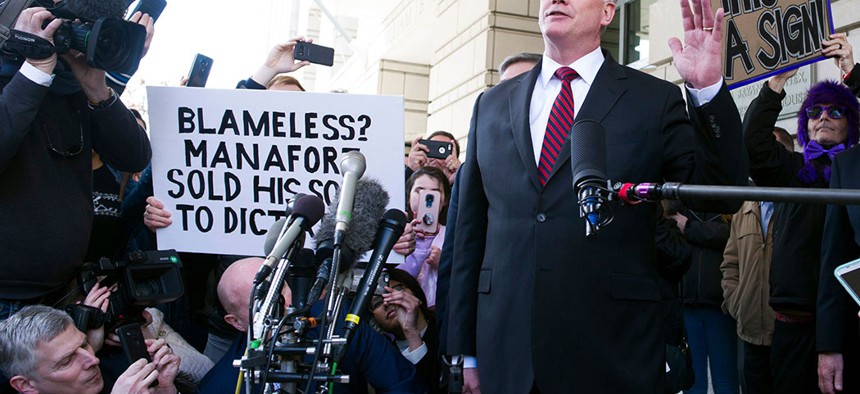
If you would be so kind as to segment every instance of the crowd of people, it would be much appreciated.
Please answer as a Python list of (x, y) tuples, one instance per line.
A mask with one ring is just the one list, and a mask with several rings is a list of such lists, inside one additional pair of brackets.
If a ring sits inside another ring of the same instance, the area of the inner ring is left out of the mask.
[[(858, 308), (832, 274), (837, 266), (860, 257), (860, 207), (797, 202), (705, 200), (617, 206), (612, 224), (587, 237), (572, 183), (569, 133), (576, 119), (596, 119), (605, 129), (611, 179), (720, 185), (860, 189), (860, 73), (845, 33), (837, 33), (822, 42), (822, 54), (834, 60), (843, 80), (821, 81), (809, 87), (797, 116), (796, 140), (777, 124), (787, 83), (797, 69), (770, 76), (742, 119), (721, 74), (723, 11), (713, 11), (709, 0), (681, 1), (685, 40), (670, 39), (674, 65), (685, 84), (687, 101), (675, 85), (616, 63), (599, 38), (616, 14), (615, 0), (541, 0), (539, 23), (546, 51), (509, 55), (498, 67), (500, 83), (481, 94), (475, 104), (466, 147), (450, 131), (438, 130), (414, 139), (404, 161), (406, 226), (393, 248), (405, 261), (387, 268), (387, 282), (373, 296), (337, 368), (351, 377), (348, 384), (333, 386), (336, 392), (435, 393), (456, 389), (466, 393), (708, 393), (860, 393), (860, 322)], [(175, 301), (149, 308), (121, 306), (118, 285), (79, 274), (106, 258), (119, 261), (135, 250), (157, 250), (155, 231), (173, 225), (172, 214), (153, 194), (151, 151), (143, 118), (120, 101), (122, 86), (74, 52), (42, 58), (4, 59), (0, 73), (0, 240), (0, 367), (6, 391), (28, 393), (195, 393), (244, 392), (236, 361), (246, 353), (250, 320), (248, 304), (263, 258), (181, 253), (186, 294)], [(310, 64), (292, 57), (299, 37), (275, 46), (251, 77), (238, 83), (237, 89), (306, 91), (290, 73)], [(33, 6), (20, 13), (14, 29), (51, 41), (58, 24), (48, 9)], [(145, 351), (137, 361), (126, 357), (128, 323), (139, 332)], [(155, 22), (144, 13), (129, 19), (146, 27), (148, 48)], [(430, 142), (451, 144), (447, 156), (432, 155)], [(308, 300), (313, 316), (323, 313), (321, 300)], [(292, 305), (292, 288), (283, 286), (283, 305)], [(448, 366), (462, 367), (461, 382)], [(424, 211), (432, 202), (438, 211), (428, 216)]]

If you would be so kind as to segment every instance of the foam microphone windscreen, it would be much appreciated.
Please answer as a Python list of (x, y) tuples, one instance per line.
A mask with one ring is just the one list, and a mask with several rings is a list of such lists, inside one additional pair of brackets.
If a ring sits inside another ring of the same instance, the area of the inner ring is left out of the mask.
[(570, 133), (571, 141), (570, 147), (571, 151), (571, 162), (573, 178), (573, 183), (575, 190), (582, 181), (589, 179), (606, 179), (607, 154), (605, 130), (601, 124), (593, 120), (582, 120), (576, 122), (573, 126)]
[(64, 4), (68, 11), (80, 18), (91, 21), (95, 21), (101, 17), (117, 18), (122, 19), (126, 12), (128, 5), (125, 0), (63, 0), (60, 4)]
[[(352, 213), (352, 219), (345, 233), (342, 247), (349, 249), (357, 257), (367, 252), (372, 246), (380, 219), (384, 213), (389, 201), (389, 194), (377, 180), (364, 177), (357, 182)], [(336, 221), (336, 210), (339, 202), (337, 198), (329, 205), (328, 210), (322, 218), (321, 225), (316, 235), (317, 245), (323, 246), (333, 240)]]

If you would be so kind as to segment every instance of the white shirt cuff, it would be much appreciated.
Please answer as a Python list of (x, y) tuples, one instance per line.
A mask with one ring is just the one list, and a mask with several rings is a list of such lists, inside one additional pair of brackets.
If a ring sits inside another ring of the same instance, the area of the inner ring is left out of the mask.
[(423, 344), (413, 351), (409, 351), (408, 347), (402, 351), (402, 355), (414, 365), (418, 363), (428, 352), (428, 349), (426, 343), (421, 343)]
[(702, 89), (696, 89), (691, 86), (687, 83), (687, 90), (689, 91), (690, 95), (689, 95), (694, 107), (699, 107), (704, 105), (711, 101), (718, 93), (723, 83), (722, 79), (713, 85), (706, 87)]
[(463, 368), (477, 368), (477, 358), (473, 356), (464, 355), (464, 359), (463, 364)]
[(20, 73), (33, 82), (46, 87), (50, 86), (54, 78), (54, 74), (48, 74), (38, 69), (30, 63), (25, 61), (19, 70)]

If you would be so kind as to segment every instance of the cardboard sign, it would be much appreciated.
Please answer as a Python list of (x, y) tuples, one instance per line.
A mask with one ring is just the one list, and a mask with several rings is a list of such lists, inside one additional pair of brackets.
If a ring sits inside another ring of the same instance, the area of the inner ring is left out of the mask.
[(157, 232), (159, 249), (221, 254), (261, 255), (267, 231), (277, 219), (284, 217), (286, 204), (296, 193), (317, 195), (328, 205), (337, 197), (342, 175), (339, 166), (344, 153), (357, 149), (365, 155), (367, 167), (364, 177), (376, 178), (390, 194), (389, 208), (403, 209), (405, 205), (403, 150), (404, 136), (404, 106), (402, 97), (393, 96), (248, 90), (228, 90), (151, 86), (147, 89), (153, 154), (152, 165), (155, 195), (172, 214), (173, 224)]
[(781, 72), (825, 59), (822, 54), (822, 41), (828, 39), (833, 30), (830, 0), (711, 0), (713, 9), (722, 7), (725, 11), (723, 31), (723, 75), (730, 89), (739, 87)]

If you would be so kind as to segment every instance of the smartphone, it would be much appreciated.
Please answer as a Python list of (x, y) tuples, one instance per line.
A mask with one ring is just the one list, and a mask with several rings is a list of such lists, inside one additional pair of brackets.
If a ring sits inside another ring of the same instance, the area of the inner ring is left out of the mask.
[(141, 329), (141, 325), (137, 323), (133, 323), (120, 326), (115, 329), (120, 341), (123, 351), (128, 359), (129, 363), (133, 363), (142, 358), (146, 359), (148, 363), (152, 361), (149, 355)]
[(427, 156), (431, 158), (445, 159), (452, 154), (453, 148), (453, 143), (449, 142), (440, 141), (432, 140), (422, 139), (418, 142), (428, 147), (429, 151), (427, 152)]
[(205, 87), (209, 75), (211, 70), (213, 59), (207, 56), (198, 53), (195, 57), (189, 75), (189, 79), (186, 85), (188, 87)]
[(329, 47), (322, 46), (302, 41), (298, 41), (295, 46), (294, 51), (294, 59), (299, 60), (306, 60), (312, 63), (329, 66), (333, 66), (334, 56), (334, 49)]
[(154, 23), (158, 18), (166, 6), (167, 4), (165, 0), (139, 0), (136, 5), (134, 9), (128, 14), (128, 18), (134, 15), (135, 12), (139, 11), (143, 13), (148, 14), (153, 20)]
[(835, 269), (834, 273), (839, 281), (855, 301), (860, 305), (860, 296), (858, 296), (858, 292), (860, 292), (860, 259), (858, 259), (842, 265), (841, 265)]
[(419, 205), (417, 210), (416, 217), (420, 221), (415, 228), (429, 235), (438, 233), (439, 227), (439, 217), (441, 202), (441, 194), (439, 191), (427, 190), (421, 190), (419, 193)]

